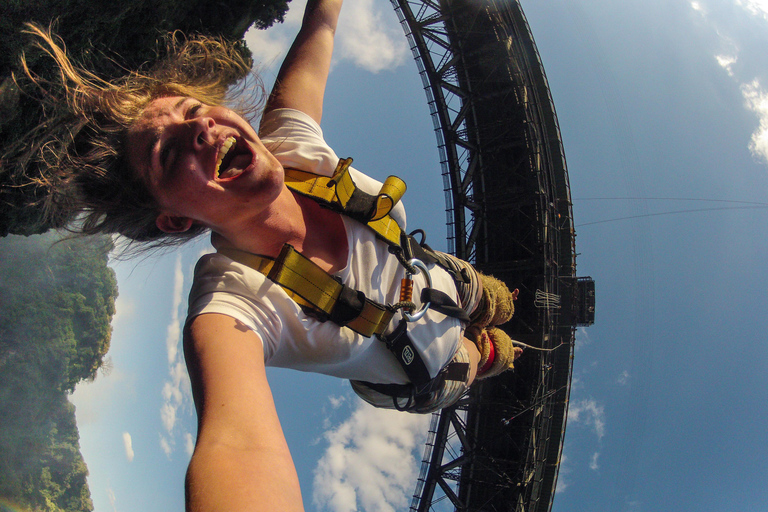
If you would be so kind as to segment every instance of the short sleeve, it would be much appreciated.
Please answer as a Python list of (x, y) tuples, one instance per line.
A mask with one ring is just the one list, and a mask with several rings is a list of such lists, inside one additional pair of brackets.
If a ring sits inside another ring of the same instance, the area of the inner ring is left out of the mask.
[(225, 256), (213, 253), (203, 256), (197, 263), (192, 287), (189, 297), (187, 322), (203, 313), (219, 313), (233, 318), (258, 335), (261, 339), (264, 347), (265, 361), (269, 360), (277, 349), (283, 326), (277, 310), (272, 303), (266, 290), (275, 286), (261, 274), (234, 262)]
[(333, 150), (325, 143), (320, 126), (311, 118), (300, 111), (289, 109), (277, 109), (270, 112), (265, 116), (261, 126), (262, 141), (265, 145), (285, 168), (302, 170), (325, 176), (332, 176), (339, 159)]

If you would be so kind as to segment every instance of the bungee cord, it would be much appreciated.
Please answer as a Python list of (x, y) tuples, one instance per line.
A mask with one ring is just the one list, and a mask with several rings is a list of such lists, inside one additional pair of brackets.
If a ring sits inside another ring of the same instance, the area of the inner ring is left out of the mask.
[(559, 348), (561, 346), (566, 344), (561, 342), (561, 343), (554, 347), (550, 348), (545, 348), (532, 346), (522, 342), (512, 339), (512, 344), (519, 346), (529, 349), (544, 352), (551, 352)]

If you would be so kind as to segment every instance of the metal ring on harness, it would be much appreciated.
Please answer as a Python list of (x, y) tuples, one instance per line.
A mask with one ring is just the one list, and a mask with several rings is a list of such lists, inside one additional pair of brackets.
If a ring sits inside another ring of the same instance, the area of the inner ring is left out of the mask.
[[(413, 267), (419, 269), (425, 276), (427, 287), (432, 288), (432, 281), (427, 267), (422, 261), (416, 258), (412, 258), (407, 263)], [(403, 309), (402, 313), (406, 321), (411, 322), (415, 322), (422, 318), (431, 304), (431, 302), (424, 303), (419, 311), (413, 314), (409, 313)]]

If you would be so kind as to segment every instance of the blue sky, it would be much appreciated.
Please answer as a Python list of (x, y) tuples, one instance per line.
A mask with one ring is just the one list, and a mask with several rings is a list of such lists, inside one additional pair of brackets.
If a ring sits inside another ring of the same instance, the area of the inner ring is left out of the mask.
[[(768, 386), (763, 379), (768, 359), (768, 273), (765, 269), (768, 167), (768, 2), (742, 0), (660, 1), (554, 0), (522, 3), (546, 69), (560, 122), (571, 181), (577, 231), (578, 275), (591, 275), (597, 283), (597, 324), (579, 331), (564, 453), (554, 511), (768, 510), (768, 449), (763, 441), (768, 413)], [(73, 396), (96, 512), (166, 511), (183, 509), (183, 478), (196, 426), (179, 342), (192, 266), (207, 244), (203, 241), (166, 255), (115, 263), (120, 289), (111, 350), (112, 372), (78, 388)], [(420, 80), (394, 13), (387, 2), (347, 0), (338, 32), (336, 58), (328, 86), (323, 122), (326, 138), (339, 155), (354, 157), (357, 167), (375, 176), (401, 175), (410, 185), (405, 199), (411, 227), (425, 227), (433, 246), (445, 248), (444, 204), (435, 138)], [(346, 383), (331, 378), (280, 370), (268, 373), (279, 412), (299, 472), (307, 511), (406, 511), (418, 469), (428, 419), (362, 407)], [(275, 65), (297, 29), (301, 7), (296, 0), (285, 24), (248, 38), (270, 85)]]

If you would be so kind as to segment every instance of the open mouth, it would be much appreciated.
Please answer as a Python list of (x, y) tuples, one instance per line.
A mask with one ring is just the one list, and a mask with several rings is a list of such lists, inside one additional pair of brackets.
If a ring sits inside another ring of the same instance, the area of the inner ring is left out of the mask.
[(217, 156), (216, 169), (216, 175), (218, 179), (231, 179), (240, 175), (251, 163), (253, 158), (250, 151), (245, 143), (241, 143), (234, 137), (229, 137), (222, 145)]

